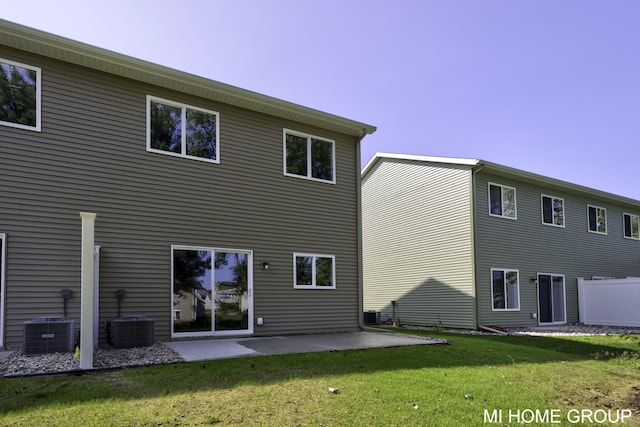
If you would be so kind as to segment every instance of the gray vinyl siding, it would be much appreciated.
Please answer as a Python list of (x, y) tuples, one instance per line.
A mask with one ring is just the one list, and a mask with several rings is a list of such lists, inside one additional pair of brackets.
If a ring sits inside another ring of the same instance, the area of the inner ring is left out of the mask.
[[(254, 316), (264, 318), (264, 326), (255, 326), (254, 334), (325, 332), (358, 329), (358, 291), (357, 176), (359, 172), (357, 143), (353, 137), (178, 93), (32, 55), (0, 46), (0, 57), (42, 68), (42, 133), (0, 126), (0, 232), (7, 235), (5, 347), (20, 347), (23, 322), (39, 315), (63, 315), (62, 288), (72, 289), (73, 296), (68, 303), (69, 316), (80, 322), (80, 211), (96, 213), (95, 243), (101, 246), (100, 267), (100, 341), (105, 345), (105, 323), (117, 316), (116, 290), (124, 289), (126, 294), (122, 304), (122, 315), (146, 315), (154, 318), (156, 339), (169, 340), (171, 307), (171, 244), (254, 250)], [(220, 112), (220, 165), (146, 152), (146, 95), (156, 96)], [(283, 176), (282, 128), (301, 131), (336, 141), (336, 185)], [(294, 252), (333, 254), (336, 258), (336, 290), (293, 289), (293, 256)], [(262, 261), (270, 262), (270, 271), (260, 269)]]
[(426, 325), (439, 325), (463, 328), (475, 328), (475, 313), (472, 250), (471, 174), (469, 166), (450, 165), (382, 158), (368, 171), (362, 181), (364, 311), (379, 311), (382, 321), (391, 319), (393, 312), (391, 301), (397, 301), (397, 314), (403, 324)]
[[(497, 176), (482, 171), (476, 175), (476, 271), (478, 315), (480, 325), (531, 326), (538, 324), (538, 319), (532, 318), (532, 313), (538, 313), (537, 284), (531, 280), (541, 273), (560, 274), (565, 276), (567, 322), (579, 322), (576, 277), (608, 276), (615, 277), (640, 276), (640, 241), (623, 238), (622, 212), (637, 213), (638, 207), (616, 203), (581, 192), (573, 192), (562, 186), (555, 187), (538, 185), (516, 179), (512, 176)], [(520, 311), (492, 311), (490, 268), (518, 269), (520, 278)], [(488, 182), (515, 187), (517, 202), (517, 221), (488, 216)], [(541, 203), (541, 194), (564, 198), (565, 228), (542, 225)], [(607, 236), (588, 232), (587, 209), (588, 204), (607, 208)]]

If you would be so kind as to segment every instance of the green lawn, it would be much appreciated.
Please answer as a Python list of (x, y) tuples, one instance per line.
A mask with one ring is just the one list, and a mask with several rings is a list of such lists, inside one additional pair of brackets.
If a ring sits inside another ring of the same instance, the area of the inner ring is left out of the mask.
[[(416, 334), (446, 338), (451, 345), (440, 345), (258, 357), (186, 363), (80, 374), (0, 379), (0, 425), (143, 426), (206, 425), (255, 425), (278, 426), (316, 425), (444, 426), (519, 425), (597, 425), (598, 418), (606, 417), (604, 425), (615, 425), (616, 418), (635, 410), (622, 426), (640, 426), (640, 336), (545, 337), (470, 335), (407, 331)], [(537, 417), (556, 417), (558, 424), (528, 422), (537, 409)], [(501, 410), (502, 422), (497, 422)]]

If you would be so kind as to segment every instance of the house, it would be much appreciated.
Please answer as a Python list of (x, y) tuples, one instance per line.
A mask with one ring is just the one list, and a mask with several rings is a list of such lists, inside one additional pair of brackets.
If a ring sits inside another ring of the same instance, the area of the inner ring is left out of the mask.
[(476, 329), (481, 326), (527, 327), (541, 325), (579, 322), (577, 279), (640, 276), (639, 201), (481, 160), (378, 153), (374, 156), (362, 171), (363, 260), (364, 311), (376, 311), (381, 321), (397, 321), (409, 324)]
[(119, 315), (152, 318), (156, 340), (198, 336), (263, 335), (357, 330), (362, 317), (359, 212), (360, 166), (360, 141), (376, 127), (95, 47), (5, 21), (0, 21), (0, 208), (1, 288), (0, 347), (15, 348), (22, 344), (23, 324), (34, 317), (64, 314), (81, 324), (81, 212), (95, 214), (95, 324), (100, 346), (106, 345), (106, 325)]

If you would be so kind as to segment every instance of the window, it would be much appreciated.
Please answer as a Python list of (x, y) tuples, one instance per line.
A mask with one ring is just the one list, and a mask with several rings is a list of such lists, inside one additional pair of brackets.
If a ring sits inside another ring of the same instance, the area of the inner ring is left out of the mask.
[(492, 293), (493, 309), (494, 311), (505, 310), (517, 311), (520, 309), (519, 304), (519, 274), (517, 270), (495, 269), (491, 269), (492, 283)]
[(219, 163), (219, 113), (161, 99), (147, 96), (147, 151), (155, 152), (193, 159)]
[(515, 188), (497, 184), (489, 183), (489, 203), (490, 215), (513, 219), (516, 219), (516, 193)]
[(632, 239), (640, 239), (639, 226), (639, 217), (638, 215), (623, 213), (624, 233), (624, 237)]
[(543, 224), (546, 224), (560, 227), (564, 227), (564, 203), (563, 199), (545, 195), (542, 195), (542, 220)]
[(589, 231), (594, 233), (607, 234), (606, 221), (606, 209), (594, 206), (588, 206), (588, 213)]
[(335, 183), (335, 142), (332, 140), (321, 138), (306, 134), (285, 129), (284, 132), (284, 175), (299, 177), (318, 181)]
[(40, 131), (41, 85), (41, 69), (0, 58), (0, 124), (30, 130)]
[(335, 257), (331, 255), (297, 254), (293, 254), (294, 268), (294, 288), (307, 288), (332, 289), (336, 289), (335, 278)]

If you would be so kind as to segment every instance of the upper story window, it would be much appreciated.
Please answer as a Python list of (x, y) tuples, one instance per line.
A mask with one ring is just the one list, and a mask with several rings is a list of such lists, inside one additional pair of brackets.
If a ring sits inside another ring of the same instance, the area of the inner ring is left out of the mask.
[(335, 141), (285, 129), (284, 129), (284, 174), (288, 176), (292, 176), (325, 182), (335, 183)]
[(551, 225), (561, 227), (565, 227), (564, 220), (564, 200), (561, 198), (551, 197), (553, 196), (542, 195), (542, 220), (543, 224)]
[(212, 162), (219, 163), (219, 113), (191, 106), (168, 100), (147, 96), (147, 150), (170, 155)]
[(606, 219), (606, 209), (604, 208), (589, 205), (587, 207), (588, 213), (589, 231), (595, 233), (603, 234), (607, 234)]
[(489, 183), (489, 203), (490, 215), (512, 219), (516, 219), (516, 192), (515, 188), (498, 184)]
[(31, 66), (0, 58), (0, 124), (30, 130), (40, 131), (41, 87), (41, 69)]
[(519, 274), (518, 270), (495, 269), (491, 269), (492, 285), (492, 308), (494, 311), (503, 310), (507, 311), (508, 310), (516, 311), (520, 309), (519, 300)]
[(335, 274), (335, 256), (331, 255), (303, 254), (294, 253), (293, 257), (294, 263), (294, 288), (307, 288), (336, 289)]
[(639, 225), (639, 216), (637, 215), (624, 213), (623, 215), (624, 237), (634, 239), (640, 240)]

